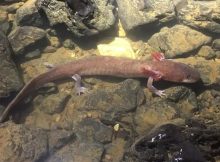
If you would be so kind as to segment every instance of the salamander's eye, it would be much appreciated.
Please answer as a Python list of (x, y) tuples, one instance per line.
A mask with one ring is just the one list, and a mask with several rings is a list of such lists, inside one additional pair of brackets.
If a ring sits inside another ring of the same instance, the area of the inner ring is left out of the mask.
[(187, 74), (186, 78), (189, 79), (191, 78), (191, 75), (189, 74)]

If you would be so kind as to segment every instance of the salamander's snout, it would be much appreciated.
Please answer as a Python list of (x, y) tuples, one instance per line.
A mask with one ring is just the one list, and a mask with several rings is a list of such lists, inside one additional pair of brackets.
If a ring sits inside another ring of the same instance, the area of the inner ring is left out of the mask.
[(186, 71), (185, 69), (185, 76), (182, 81), (184, 83), (194, 83), (200, 80), (200, 76), (199, 72), (195, 69), (190, 67), (188, 67)]

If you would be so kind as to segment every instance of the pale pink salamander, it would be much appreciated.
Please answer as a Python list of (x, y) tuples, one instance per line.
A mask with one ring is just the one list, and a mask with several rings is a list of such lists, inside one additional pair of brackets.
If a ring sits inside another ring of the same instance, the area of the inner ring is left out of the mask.
[(193, 83), (200, 79), (200, 75), (196, 70), (185, 64), (164, 59), (164, 55), (161, 53), (154, 53), (152, 61), (139, 60), (135, 60), (126, 58), (121, 58), (106, 56), (97, 56), (85, 58), (77, 60), (61, 65), (52, 68), (48, 71), (44, 73), (37, 76), (28, 82), (6, 108), (0, 117), (0, 122), (3, 122), (7, 116), (10, 110), (19, 102), (31, 92), (37, 89), (46, 83), (54, 81), (59, 79), (71, 77), (76, 81), (75, 87), (76, 87), (77, 94), (83, 93), (85, 90), (85, 88), (80, 86), (81, 84), (81, 76), (96, 76), (94, 75), (112, 76), (128, 78), (132, 77), (133, 78), (148, 78), (147, 86), (151, 91), (160, 96), (164, 95), (164, 91), (158, 90), (152, 85), (153, 81), (157, 81), (161, 79), (174, 82)]

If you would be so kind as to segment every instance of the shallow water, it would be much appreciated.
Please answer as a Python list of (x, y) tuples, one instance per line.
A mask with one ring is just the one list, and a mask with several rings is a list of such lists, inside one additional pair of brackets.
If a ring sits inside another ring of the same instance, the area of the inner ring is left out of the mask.
[[(51, 3), (46, 0), (9, 1), (5, 0), (0, 5), (0, 111), (2, 115), (8, 105), (19, 92), (24, 85), (37, 76), (51, 69), (44, 65), (56, 66), (85, 57), (100, 56), (110, 56), (151, 61), (155, 61), (150, 54), (161, 51), (165, 55), (165, 59), (186, 64), (200, 72), (201, 79), (194, 83), (177, 83), (161, 80), (152, 82), (158, 90), (165, 90), (166, 96), (160, 97), (151, 92), (147, 87), (147, 78), (120, 78), (112, 76), (98, 76), (82, 77), (82, 86), (88, 89), (84, 94), (76, 95), (76, 83), (71, 77), (45, 84), (29, 93), (14, 106), (0, 126), (0, 155), (0, 162), (12, 161), (73, 162), (120, 162), (145, 162), (220, 162), (220, 88), (219, 84), (220, 68), (220, 8), (217, 1), (186, 1), (182, 2), (160, 1), (152, 1), (148, 2), (140, 0), (136, 1), (132, 0), (128, 5), (126, 1), (97, 1), (96, 4), (79, 1), (82, 5), (74, 11), (70, 11), (65, 2), (55, 0)], [(93, 10), (87, 10), (87, 6), (92, 4), (97, 6)], [(176, 68), (171, 70), (173, 76), (179, 75)], [(103, 62), (103, 69), (107, 66)]]

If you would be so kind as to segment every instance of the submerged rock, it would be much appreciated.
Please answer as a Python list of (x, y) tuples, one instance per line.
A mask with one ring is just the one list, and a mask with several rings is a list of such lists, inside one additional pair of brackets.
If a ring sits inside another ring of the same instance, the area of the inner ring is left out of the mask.
[(84, 162), (100, 162), (103, 154), (104, 153), (104, 149), (103, 145), (96, 143), (84, 143), (78, 140), (74, 141), (76, 142), (69, 143), (71, 144), (67, 146), (60, 150), (55, 153), (57, 154), (52, 154), (48, 159), (47, 157), (47, 162), (57, 162), (55, 161), (64, 162), (75, 162), (79, 161)]
[(35, 161), (39, 161), (40, 159), (48, 154), (48, 143), (47, 141), (48, 139), (46, 131), (36, 128), (30, 128), (26, 126), (22, 125), (18, 125), (11, 123), (5, 123), (5, 125), (1, 125), (0, 130), (0, 135), (1, 137), (0, 141), (2, 144), (0, 150), (1, 154), (0, 159), (0, 161), (22, 162), (25, 161), (30, 162)]
[(12, 13), (12, 14), (16, 13), (17, 9), (21, 7), (24, 3), (25, 2), (17, 2), (19, 3), (14, 3), (6, 7), (8, 8), (6, 9), (8, 13)]
[(212, 45), (214, 49), (220, 50), (220, 39), (216, 39), (214, 40)]
[(23, 84), (17, 68), (11, 57), (12, 53), (11, 54), (11, 49), (9, 45), (9, 43), (6, 36), (0, 31), (0, 71), (0, 98), (5, 97), (9, 97), (12, 92), (16, 92), (22, 88)]
[[(30, 48), (35, 45), (36, 47), (40, 42), (38, 41), (42, 41), (45, 37), (46, 39), (46, 32), (42, 29), (36, 27), (28, 26), (24, 26), (22, 27), (18, 27), (13, 30), (9, 35), (8, 37), (13, 50), (16, 56), (23, 55), (27, 49), (28, 48)], [(38, 49), (39, 48), (43, 48), (42, 47), (38, 45)], [(33, 49), (31, 50), (36, 50), (37, 49)], [(32, 49), (28, 49), (30, 50)]]
[[(95, 2), (92, 0), (87, 1), (91, 3), (84, 4), (86, 5), (90, 5), (90, 7), (88, 6), (86, 7), (91, 8), (95, 7), (93, 12), (88, 14), (83, 14), (83, 11), (81, 14), (81, 8), (80, 4), (78, 5), (80, 6), (75, 5), (76, 9), (73, 9), (70, 4), (66, 4), (65, 2), (56, 0), (38, 0), (36, 4), (39, 10), (43, 10), (47, 17), (51, 26), (54, 26), (60, 24), (65, 24), (70, 31), (74, 34), (79, 37), (93, 35), (109, 29), (114, 25), (115, 21), (115, 17), (113, 11), (114, 8), (111, 1), (105, 0), (99, 0)], [(78, 1), (80, 2), (79, 3), (83, 3), (83, 2)]]
[(42, 95), (41, 95), (36, 98), (37, 102), (36, 104), (37, 104), (41, 105), (39, 106), (40, 110), (46, 113), (46, 114), (50, 114), (53, 115), (51, 114), (61, 113), (64, 109), (66, 104), (70, 97), (70, 95), (66, 93), (62, 92), (61, 92), (57, 94), (52, 94), (48, 96)]
[[(0, 137), (1, 135), (0, 143), (4, 143), (0, 149), (1, 154), (0, 161), (21, 162), (25, 162), (23, 161), (30, 162), (43, 161), (48, 159), (51, 157), (55, 156), (54, 154), (63, 148), (67, 147), (71, 144), (77, 148), (74, 142), (77, 139), (73, 131), (61, 130), (57, 130), (55, 129), (50, 131), (39, 128), (27, 126), (20, 124), (16, 124), (9, 122), (7, 123), (1, 124), (0, 129)], [(69, 153), (71, 152), (69, 149)]]
[(197, 55), (201, 57), (203, 57), (208, 60), (211, 59), (215, 58), (216, 56), (215, 51), (209, 46), (202, 46)]
[(0, 30), (6, 34), (8, 31), (10, 27), (10, 24), (9, 24), (7, 12), (1, 9), (0, 10)]
[(175, 19), (175, 12), (173, 2), (172, 2), (168, 0), (151, 1), (139, 0), (129, 0), (131, 1), (123, 0), (115, 0), (117, 1), (119, 17), (121, 21), (123, 28), (128, 31), (133, 30), (137, 27), (148, 24), (155, 23), (159, 23), (157, 24), (169, 22)]
[[(136, 140), (129, 151), (125, 154), (125, 161), (175, 161), (200, 162), (215, 161), (212, 152), (210, 149), (213, 141), (216, 145), (217, 140), (215, 140), (215, 137), (219, 137), (219, 134), (215, 130), (205, 129), (207, 128), (191, 125), (187, 125), (190, 127), (182, 127), (172, 124), (167, 124), (160, 126), (153, 129), (150, 132)], [(206, 142), (210, 139), (212, 142)], [(218, 129), (220, 128), (215, 128)]]
[(166, 27), (162, 28), (160, 32), (155, 34), (148, 40), (148, 44), (150, 45), (159, 51), (161, 51), (165, 53), (166, 58), (169, 58), (180, 57), (185, 54), (194, 50), (201, 46), (210, 42), (211, 42), (211, 37), (205, 35), (201, 33), (186, 26), (180, 25), (176, 25), (175, 27), (169, 28)]
[(136, 130), (138, 134), (142, 134), (147, 131), (149, 131), (153, 127), (158, 124), (167, 122), (177, 117), (177, 110), (176, 112), (177, 107), (174, 103), (163, 100), (159, 101), (157, 99), (154, 103), (150, 103), (139, 107), (137, 109), (134, 117), (134, 121), (136, 125), (135, 130)]
[(44, 21), (43, 21), (44, 19), (40, 14), (38, 11), (37, 6), (36, 8), (35, 4), (37, 0), (28, 0), (23, 6), (18, 9), (16, 13), (15, 20), (18, 26), (33, 26), (40, 27), (44, 25)]
[(108, 122), (112, 123), (116, 120), (120, 120), (120, 119), (123, 115), (136, 109), (137, 105), (141, 104), (143, 102), (144, 98), (144, 94), (142, 90), (141, 89), (139, 82), (131, 79), (128, 79), (118, 85), (105, 89), (100, 89), (88, 94), (81, 97), (79, 99), (75, 104), (76, 107), (79, 112), (91, 112), (95, 111), (99, 113), (100, 113), (100, 119), (108, 123)]
[(187, 6), (178, 11), (178, 17), (182, 23), (199, 29), (204, 29), (210, 32), (219, 33), (220, 33), (220, 22), (219, 24), (220, 16), (220, 5), (217, 4), (217, 1), (191, 1)]
[(105, 125), (98, 121), (93, 120), (95, 119), (85, 118), (74, 128), (74, 132), (75, 131), (78, 138), (82, 141), (86, 141), (102, 143), (103, 144), (110, 143), (112, 139), (113, 130), (112, 128)]

